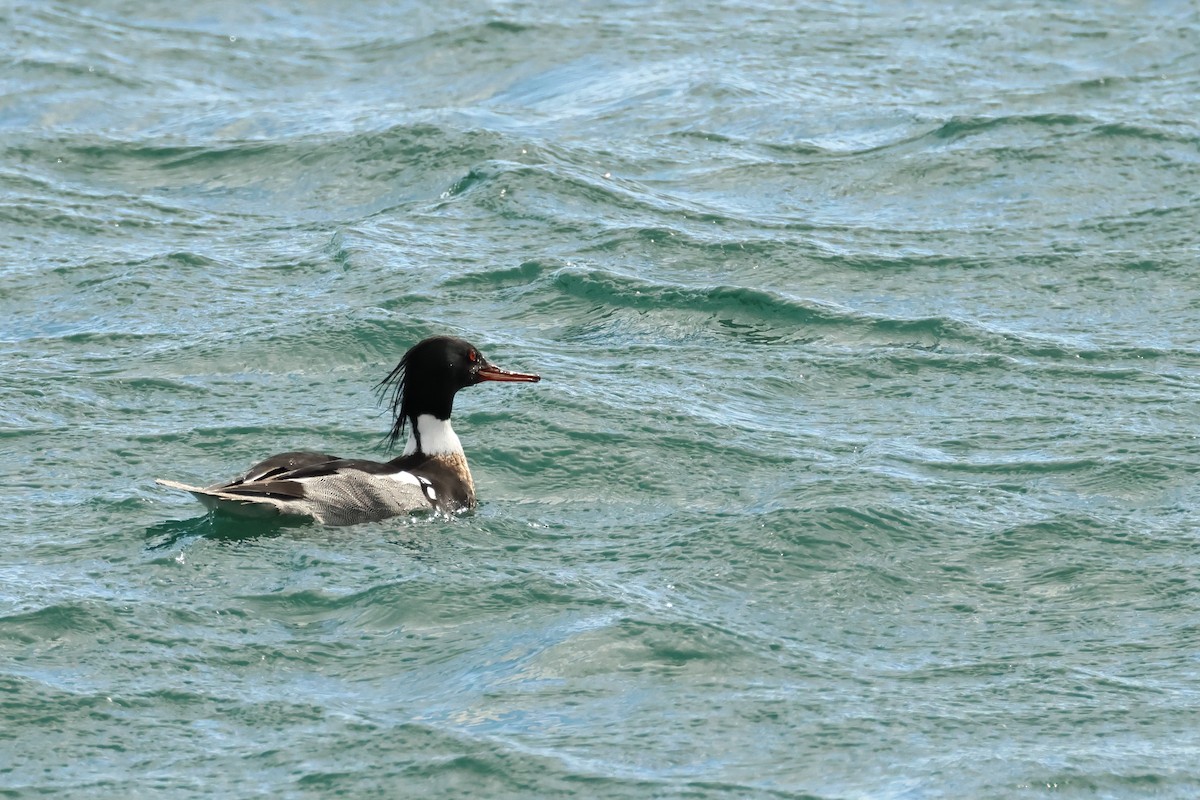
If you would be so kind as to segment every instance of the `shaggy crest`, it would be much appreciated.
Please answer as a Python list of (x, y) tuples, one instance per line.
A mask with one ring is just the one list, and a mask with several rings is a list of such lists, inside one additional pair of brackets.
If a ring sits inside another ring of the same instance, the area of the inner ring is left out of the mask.
[(406, 412), (406, 371), (409, 353), (406, 353), (394, 369), (381, 381), (374, 388), (378, 393), (380, 401), (386, 402), (394, 418), (390, 431), (384, 436), (385, 449), (391, 451), (399, 440), (404, 436), (409, 416)]

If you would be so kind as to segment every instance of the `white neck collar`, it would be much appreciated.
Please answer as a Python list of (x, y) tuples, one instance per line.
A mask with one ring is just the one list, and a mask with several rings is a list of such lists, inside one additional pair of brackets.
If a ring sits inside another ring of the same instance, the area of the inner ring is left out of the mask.
[(419, 439), (421, 452), (428, 456), (459, 454), (463, 453), (461, 443), (451, 426), (449, 420), (441, 420), (431, 414), (422, 414), (417, 417), (409, 433), (403, 456), (411, 455), (417, 451), (417, 440)]

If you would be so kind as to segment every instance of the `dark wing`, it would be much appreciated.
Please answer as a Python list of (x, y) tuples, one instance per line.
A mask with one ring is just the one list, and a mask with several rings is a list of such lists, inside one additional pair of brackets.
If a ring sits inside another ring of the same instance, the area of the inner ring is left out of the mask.
[(336, 456), (321, 453), (296, 451), (276, 455), (254, 465), (244, 474), (226, 483), (216, 485), (211, 488), (223, 490), (248, 483), (268, 480), (293, 471), (341, 460)]
[(356, 470), (372, 474), (390, 471), (388, 464), (360, 459), (344, 459), (325, 454), (310, 452), (290, 452), (274, 456), (255, 465), (242, 476), (227, 483), (215, 485), (209, 489), (231, 495), (254, 496), (267, 496), (283, 499), (305, 499), (307, 495), (304, 484), (299, 479), (333, 475), (343, 471)]
[[(433, 476), (435, 480), (447, 479), (447, 483), (435, 485), (429, 477), (397, 469), (392, 464), (356, 459), (341, 459), (318, 453), (294, 452), (277, 455), (260, 463), (235, 480), (203, 489), (172, 481), (158, 480), (161, 485), (189, 492), (207, 507), (242, 516), (263, 516), (277, 514), (310, 516), (325, 524), (343, 525), (434, 508), (454, 511), (474, 503), (456, 503), (463, 491), (463, 486), (454, 487), (451, 474)], [(468, 475), (466, 492), (470, 492)]]
[(371, 474), (379, 474), (397, 471), (385, 463), (377, 462), (364, 459), (346, 459), (336, 458), (324, 462), (305, 465), (280, 476), (289, 479), (307, 478), (324, 476), (348, 470), (355, 470)]

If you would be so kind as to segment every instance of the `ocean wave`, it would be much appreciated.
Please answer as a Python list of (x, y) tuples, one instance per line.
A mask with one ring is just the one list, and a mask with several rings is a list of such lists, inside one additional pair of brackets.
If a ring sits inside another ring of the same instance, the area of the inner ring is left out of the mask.
[(124, 627), (120, 618), (108, 604), (88, 601), (64, 601), (34, 610), (0, 616), (0, 637), (27, 645), (39, 642), (110, 635), (116, 630)]
[(876, 358), (882, 352), (932, 365), (945, 358), (961, 365), (961, 358), (979, 358), (981, 365), (1023, 367), (1030, 362), (1049, 364), (1061, 369), (1095, 372), (1107, 380), (1139, 379), (1147, 370), (1128, 365), (1133, 362), (1196, 361), (1197, 355), (1189, 350), (1123, 345), (1101, 346), (1064, 337), (1005, 330), (995, 326), (948, 316), (901, 318), (860, 312), (832, 303), (802, 298), (776, 291), (733, 285), (698, 287), (662, 282), (652, 282), (606, 270), (565, 267), (549, 272), (540, 268), (530, 268), (521, 276), (531, 284), (529, 301), (533, 310), (557, 316), (580, 316), (595, 323), (593, 330), (614, 325), (620, 317), (612, 317), (612, 312), (628, 311), (649, 323), (653, 318), (686, 320), (710, 333), (760, 343), (806, 343), (855, 349), (843, 355), (848, 359)]

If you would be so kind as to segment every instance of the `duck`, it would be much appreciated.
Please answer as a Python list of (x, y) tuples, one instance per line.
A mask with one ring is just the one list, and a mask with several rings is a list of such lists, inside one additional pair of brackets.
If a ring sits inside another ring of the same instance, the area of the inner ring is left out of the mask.
[(307, 518), (322, 525), (345, 526), (419, 512), (460, 513), (474, 508), (477, 502), (473, 479), (460, 441), (451, 425), (452, 405), (459, 390), (486, 382), (539, 382), (541, 375), (505, 370), (487, 360), (478, 348), (461, 338), (442, 335), (429, 337), (412, 346), (387, 377), (376, 386), (392, 411), (393, 423), (385, 439), (388, 450), (407, 434), (406, 444), (400, 456), (387, 462), (345, 458), (318, 452), (296, 451), (280, 453), (253, 465), (237, 478), (202, 488), (160, 477), (156, 484), (190, 493), (210, 510), (245, 518)]

